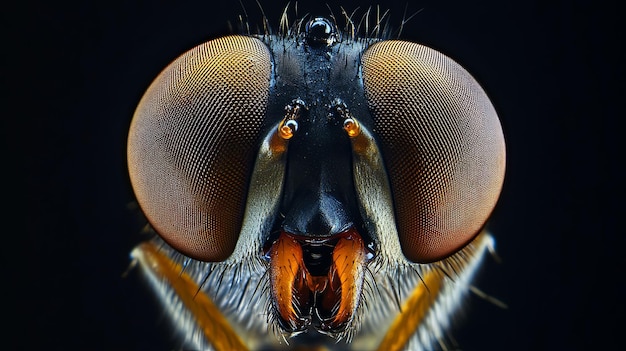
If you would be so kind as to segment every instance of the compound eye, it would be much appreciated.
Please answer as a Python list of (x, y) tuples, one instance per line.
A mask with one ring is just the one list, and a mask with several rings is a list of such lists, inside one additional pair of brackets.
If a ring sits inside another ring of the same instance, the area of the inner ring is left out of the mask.
[(234, 250), (242, 224), (249, 182), (267, 106), (270, 80), (271, 59), (268, 48), (259, 40), (242, 36), (227, 36), (195, 47), (175, 60), (153, 82), (141, 100), (134, 115), (129, 132), (127, 153), (130, 179), (138, 201), (149, 222), (162, 238), (180, 252), (195, 259), (206, 261), (221, 261), (229, 257)]
[(483, 228), (496, 203), (502, 186), (505, 168), (505, 146), (503, 134), (496, 112), (485, 92), (471, 75), (453, 60), (434, 50), (418, 44), (401, 41), (384, 41), (372, 45), (364, 54), (362, 61), (364, 85), (368, 102), (374, 121), (374, 130), (380, 146), (391, 186), (398, 233), (404, 256), (413, 262), (426, 263), (439, 260), (455, 253), (469, 243)]

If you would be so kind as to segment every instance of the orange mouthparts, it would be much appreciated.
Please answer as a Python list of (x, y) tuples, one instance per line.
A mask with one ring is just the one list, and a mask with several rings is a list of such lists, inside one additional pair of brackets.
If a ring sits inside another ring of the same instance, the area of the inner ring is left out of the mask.
[(303, 332), (311, 325), (319, 331), (328, 334), (342, 332), (352, 321), (359, 302), (363, 281), (365, 266), (373, 257), (373, 250), (365, 245), (363, 240), (356, 230), (352, 228), (346, 231), (327, 238), (316, 238), (292, 234), (282, 231), (269, 249), (271, 290), (274, 309), (279, 323), (284, 330), (294, 333)]

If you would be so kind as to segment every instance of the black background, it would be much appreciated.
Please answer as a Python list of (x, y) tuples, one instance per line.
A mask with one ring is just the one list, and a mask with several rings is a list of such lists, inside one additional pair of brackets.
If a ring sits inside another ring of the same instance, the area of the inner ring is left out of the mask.
[[(165, 319), (134, 271), (124, 278), (130, 251), (141, 239), (142, 218), (134, 204), (124, 156), (127, 131), (136, 104), (153, 78), (175, 57), (197, 44), (230, 32), (227, 22), (235, 23), (243, 8), (236, 0), (214, 4), (208, 1), (97, 1), (84, 4), (30, 3), (3, 9), (2, 138), (5, 167), (5, 243), (2, 249), (4, 312), (6, 349), (169, 350), (179, 346)], [(390, 9), (390, 26), (398, 28), (407, 5), (409, 14), (423, 10), (404, 26), (403, 37), (439, 49), (465, 66), (485, 88), (499, 113), (507, 142), (507, 175), (501, 198), (491, 222), (501, 263), (488, 260), (476, 283), (482, 290), (506, 302), (510, 308), (504, 310), (473, 296), (462, 324), (452, 332), (461, 350), (593, 350), (624, 347), (623, 338), (626, 290), (623, 281), (624, 228), (620, 223), (624, 200), (619, 120), (624, 114), (624, 33), (618, 6), (588, 1), (420, 1), (412, 3), (390, 1), (381, 6)], [(300, 13), (328, 15), (329, 9), (320, 1), (300, 1)], [(284, 4), (262, 4), (271, 24), (276, 26)], [(345, 1), (329, 4), (337, 16), (340, 4), (348, 11), (376, 3)], [(260, 11), (254, 1), (244, 1), (251, 23), (261, 23)]]

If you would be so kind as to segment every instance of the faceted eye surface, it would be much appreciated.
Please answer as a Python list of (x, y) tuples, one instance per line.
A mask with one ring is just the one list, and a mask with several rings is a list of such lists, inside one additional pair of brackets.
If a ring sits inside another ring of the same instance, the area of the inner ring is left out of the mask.
[(372, 45), (364, 54), (362, 60), (364, 85), (368, 102), (374, 121), (374, 130), (381, 148), (393, 195), (397, 228), (403, 253), (412, 262), (426, 263), (442, 259), (461, 249), (478, 234), (495, 206), (502, 186), (505, 168), (505, 147), (503, 133), (495, 110), (486, 94), (473, 77), (463, 68), (445, 55), (422, 45), (401, 41), (384, 41)]
[(241, 36), (229, 36), (207, 42), (185, 53), (168, 66), (153, 82), (141, 100), (134, 115), (128, 138), (128, 165), (132, 185), (139, 203), (152, 226), (169, 244), (184, 254), (203, 261), (222, 261), (233, 252), (241, 227), (249, 182), (267, 106), (271, 68), (270, 54), (266, 46), (257, 39)]

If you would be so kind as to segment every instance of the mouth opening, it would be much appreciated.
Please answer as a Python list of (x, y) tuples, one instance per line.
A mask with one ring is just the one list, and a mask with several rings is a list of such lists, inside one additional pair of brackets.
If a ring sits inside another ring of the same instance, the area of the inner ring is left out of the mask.
[(313, 276), (326, 276), (332, 264), (332, 253), (339, 238), (333, 238), (321, 240), (318, 240), (306, 238), (296, 238), (302, 247), (303, 255), (303, 261), (308, 272)]

